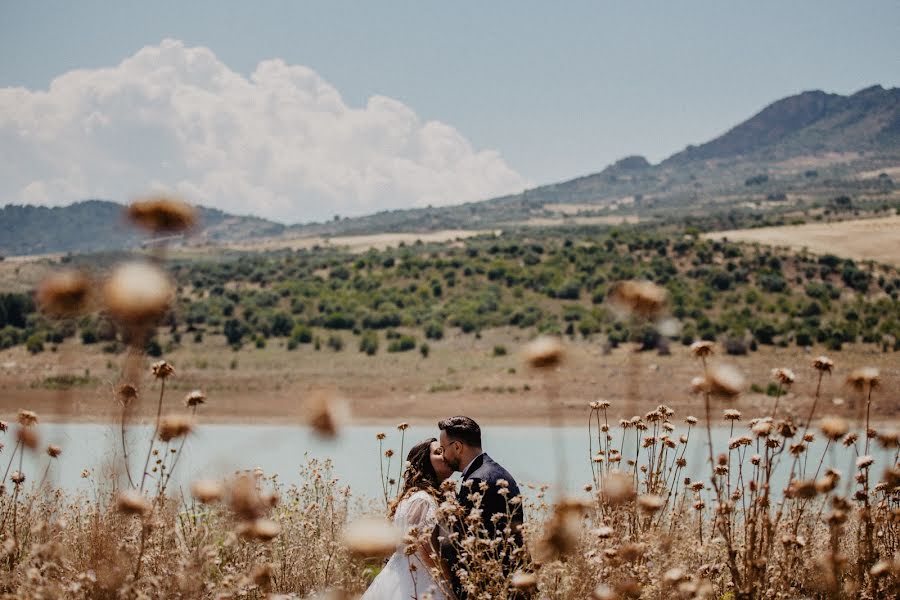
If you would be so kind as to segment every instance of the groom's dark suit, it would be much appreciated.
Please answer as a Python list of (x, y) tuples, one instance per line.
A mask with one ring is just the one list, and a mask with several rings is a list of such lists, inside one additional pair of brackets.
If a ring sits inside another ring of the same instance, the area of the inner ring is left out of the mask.
[[(482, 522), (491, 540), (495, 537), (497, 531), (501, 531), (509, 525), (513, 530), (517, 546), (522, 547), (523, 543), (521, 528), (524, 518), (521, 504), (509, 504), (511, 519), (507, 520), (507, 502), (520, 494), (516, 481), (508, 471), (489, 457), (486, 453), (482, 453), (468, 465), (462, 475), (462, 481), (458, 495), (458, 502), (463, 508), (465, 516), (469, 514), (476, 505), (469, 496), (476, 491), (482, 495), (480, 503)], [(444, 547), (448, 551), (445, 555), (451, 567), (453, 588), (457, 598), (464, 599), (467, 595), (462, 589), (455, 572), (457, 558), (453, 549)], [(507, 482), (508, 495), (499, 494), (501, 487), (496, 484), (500, 479)], [(507, 576), (512, 566), (505, 560), (504, 572)], [(504, 515), (495, 523), (492, 517), (497, 514)], [(487, 484), (487, 489), (482, 492), (480, 488), (482, 483)], [(462, 538), (466, 535), (464, 528), (458, 532)], [(471, 486), (465, 483), (471, 481)]]

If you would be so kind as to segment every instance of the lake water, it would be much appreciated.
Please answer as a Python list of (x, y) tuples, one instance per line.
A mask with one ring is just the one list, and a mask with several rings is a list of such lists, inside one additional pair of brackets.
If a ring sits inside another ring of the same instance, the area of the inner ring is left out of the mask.
[[(394, 425), (346, 427), (335, 440), (323, 440), (304, 427), (264, 425), (229, 425), (212, 424), (198, 426), (187, 442), (173, 479), (173, 486), (195, 479), (228, 476), (239, 470), (261, 467), (267, 474), (278, 473), (281, 481), (287, 484), (298, 481), (298, 468), (310, 457), (332, 459), (336, 476), (358, 496), (378, 497), (381, 493), (377, 432), (387, 433), (384, 447), (399, 452), (400, 435)], [(556, 434), (562, 442), (566, 459), (565, 483), (569, 491), (576, 491), (591, 480), (587, 431), (585, 427), (564, 427), (554, 431), (546, 427), (485, 425), (483, 431), (484, 450), (509, 470), (520, 483), (554, 483), (558, 476), (552, 438)], [(89, 490), (104, 478), (103, 465), (122, 460), (118, 426), (106, 424), (43, 424), (38, 427), (42, 445), (53, 443), (62, 447), (62, 455), (52, 461), (49, 480), (69, 491)], [(705, 430), (693, 428), (686, 456), (689, 463), (682, 476), (706, 480), (708, 471)], [(146, 442), (153, 431), (151, 427), (131, 427), (127, 433), (132, 446), (132, 473), (140, 472), (146, 452)], [(38, 481), (49, 459), (46, 454), (26, 455), (23, 468), (30, 482)], [(846, 475), (851, 464), (850, 451), (840, 446), (825, 459), (825, 466), (833, 464)], [(405, 452), (417, 441), (438, 435), (435, 427), (412, 426), (406, 433)], [(727, 451), (729, 428), (719, 427), (714, 430), (714, 445), (717, 452)], [(878, 462), (871, 472), (880, 478), (882, 466), (890, 462), (890, 456), (875, 445), (871, 452)], [(6, 436), (0, 436), (6, 447), (0, 454), (0, 468), (5, 469), (12, 446), (12, 426)], [(813, 473), (824, 447), (824, 441), (816, 441), (810, 450), (809, 469)], [(623, 452), (626, 459), (634, 455), (634, 431), (628, 430)], [(94, 470), (94, 481), (81, 478), (82, 469)], [(622, 431), (617, 427), (612, 430), (618, 449)], [(671, 436), (675, 439), (687, 429), (682, 424)], [(392, 459), (392, 473), (397, 474), (398, 457)], [(779, 468), (785, 478), (789, 465)], [(735, 434), (748, 432), (744, 424)], [(595, 430), (593, 448), (597, 450)]]

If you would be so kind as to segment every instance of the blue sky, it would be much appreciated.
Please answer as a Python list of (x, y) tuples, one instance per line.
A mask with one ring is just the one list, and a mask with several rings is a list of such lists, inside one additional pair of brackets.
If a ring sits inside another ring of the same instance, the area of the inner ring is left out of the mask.
[[(22, 86), (31, 91), (46, 90), (52, 79), (74, 69), (112, 67), (146, 47), (158, 47), (164, 39), (179, 40), (185, 48), (204, 47), (233, 72), (249, 79), (261, 61), (279, 58), (287, 65), (304, 65), (335, 90), (350, 109), (364, 108), (371, 97), (388, 97), (413, 112), (418, 126), (434, 121), (447, 125), (471, 147), (470, 155), (457, 148), (458, 165), (440, 172), (440, 185), (472, 175), (471, 160), (488, 174), (457, 190), (458, 198), (567, 179), (599, 170), (619, 157), (639, 152), (655, 162), (691, 143), (705, 142), (781, 97), (814, 88), (846, 94), (876, 83), (891, 87), (900, 85), (900, 5), (896, 2), (527, 2), (331, 2), (0, 2), (0, 89)], [(315, 193), (304, 188), (299, 194), (319, 199), (330, 193), (376, 197), (381, 190), (402, 205), (414, 204), (416, 194), (451, 203), (435, 191), (438, 182), (400, 191), (382, 181), (405, 171), (383, 169), (367, 176), (372, 186), (343, 189), (317, 182)], [(42, 170), (44, 195), (11, 194), (22, 201), (57, 202), (56, 196), (93, 188), (87, 170), (79, 175), (86, 185), (53, 188)], [(336, 208), (350, 214), (391, 206), (391, 199), (336, 203)], [(287, 220), (305, 218), (283, 202), (269, 214)], [(0, 151), (16, 152), (15, 142), (2, 137)], [(155, 171), (147, 180), (166, 179)]]

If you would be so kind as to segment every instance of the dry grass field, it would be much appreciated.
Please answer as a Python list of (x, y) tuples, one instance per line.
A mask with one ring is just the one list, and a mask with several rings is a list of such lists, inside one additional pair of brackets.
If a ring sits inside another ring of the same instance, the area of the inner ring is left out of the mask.
[(703, 235), (708, 239), (727, 239), (733, 241), (752, 242), (800, 250), (805, 248), (814, 253), (823, 254), (828, 253), (857, 260), (871, 260), (900, 266), (900, 215), (880, 218), (844, 221), (832, 223), (815, 223), (802, 225), (759, 228), (713, 232)]
[(318, 237), (270, 238), (228, 245), (230, 249), (253, 251), (262, 251), (288, 248), (292, 250), (303, 249), (311, 249), (317, 246), (328, 248), (339, 248), (354, 253), (362, 253), (371, 249), (382, 250), (402, 244), (410, 245), (420, 241), (424, 243), (446, 243), (492, 233), (484, 230), (441, 230), (437, 231), (416, 233), (388, 233), (352, 236)]

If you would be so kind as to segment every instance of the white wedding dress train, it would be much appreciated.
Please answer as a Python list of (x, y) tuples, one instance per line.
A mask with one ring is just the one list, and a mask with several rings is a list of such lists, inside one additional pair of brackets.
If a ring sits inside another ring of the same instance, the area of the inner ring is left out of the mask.
[[(424, 600), (428, 598), (435, 600), (448, 600), (448, 596), (434, 580), (417, 553), (407, 557), (402, 546), (392, 556), (388, 562), (363, 595), (360, 600)], [(428, 492), (418, 491), (399, 503), (394, 518), (394, 524), (404, 533), (412, 527), (417, 527), (420, 532), (431, 532), (437, 524), (436, 511), (438, 506), (436, 501)]]

